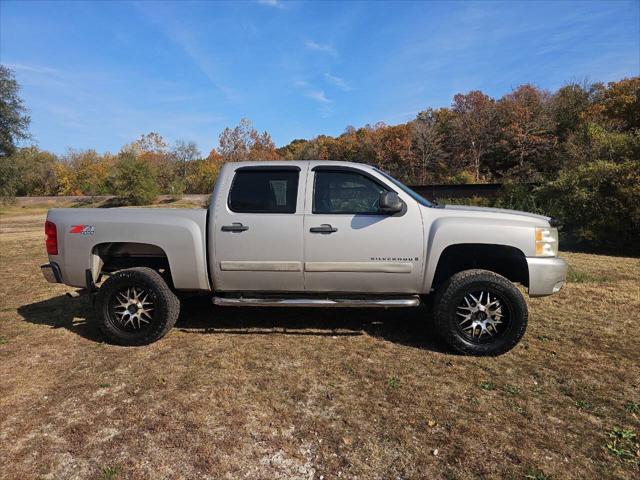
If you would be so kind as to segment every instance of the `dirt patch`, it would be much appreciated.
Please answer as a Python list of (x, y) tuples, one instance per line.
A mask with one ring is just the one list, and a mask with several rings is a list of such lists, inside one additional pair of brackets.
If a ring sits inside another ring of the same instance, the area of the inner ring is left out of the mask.
[(559, 295), (530, 301), (530, 325), (524, 340), (511, 353), (491, 360), (453, 355), (435, 337), (423, 311), (214, 309), (206, 298), (186, 301), (177, 327), (164, 340), (144, 348), (124, 348), (104, 344), (92, 323), (93, 313), (90, 300), (65, 298), (66, 287), (48, 284), (41, 278), (38, 266), (45, 261), (41, 210), (32, 215), (23, 211), (3, 214), (0, 227), (0, 407), (1, 478), (207, 478), (211, 479), (430, 478), (639, 478), (637, 442), (631, 435), (640, 435), (640, 356), (637, 337), (640, 306), (640, 263), (639, 259), (567, 253), (574, 278)]

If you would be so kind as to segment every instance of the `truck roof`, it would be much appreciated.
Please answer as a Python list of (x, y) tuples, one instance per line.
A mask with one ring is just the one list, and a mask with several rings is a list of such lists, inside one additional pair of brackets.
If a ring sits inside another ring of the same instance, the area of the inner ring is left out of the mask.
[(271, 160), (269, 161), (252, 161), (232, 162), (228, 162), (224, 165), (229, 165), (233, 168), (252, 166), (297, 166), (301, 168), (308, 165), (310, 169), (316, 166), (350, 166), (365, 169), (373, 169), (374, 167), (365, 163), (328, 160)]

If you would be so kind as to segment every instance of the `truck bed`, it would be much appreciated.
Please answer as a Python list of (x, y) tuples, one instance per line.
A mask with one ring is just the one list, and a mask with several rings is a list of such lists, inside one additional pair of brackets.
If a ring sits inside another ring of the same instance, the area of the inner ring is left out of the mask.
[(168, 263), (175, 288), (186, 290), (211, 290), (206, 268), (206, 237), (207, 209), (127, 208), (95, 209), (67, 208), (49, 210), (47, 221), (56, 224), (58, 247), (58, 255), (50, 255), (50, 261), (57, 263), (63, 283), (82, 288), (87, 286), (87, 270), (94, 282), (106, 255), (117, 255), (123, 244), (127, 244), (127, 254), (161, 258), (163, 255)]

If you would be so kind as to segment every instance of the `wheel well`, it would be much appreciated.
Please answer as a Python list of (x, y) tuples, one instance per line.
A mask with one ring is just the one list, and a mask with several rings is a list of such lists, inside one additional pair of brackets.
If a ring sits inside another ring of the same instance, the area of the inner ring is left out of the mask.
[(135, 267), (149, 267), (159, 272), (166, 280), (171, 278), (168, 258), (164, 250), (156, 245), (144, 243), (130, 242), (112, 242), (95, 245), (93, 249), (92, 275), (96, 282), (101, 273), (110, 273), (119, 270)]
[(503, 276), (513, 282), (522, 284), (528, 287), (529, 280), (528, 267), (525, 256), (522, 251), (514, 247), (504, 245), (482, 244), (459, 244), (447, 247), (442, 253), (439, 258), (432, 286), (436, 288), (453, 275), (461, 271), (471, 269), (483, 269), (491, 271)]

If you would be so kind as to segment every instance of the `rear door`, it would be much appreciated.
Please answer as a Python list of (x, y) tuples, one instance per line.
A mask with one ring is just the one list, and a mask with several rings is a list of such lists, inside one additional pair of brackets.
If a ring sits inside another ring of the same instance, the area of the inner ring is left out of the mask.
[[(307, 195), (304, 224), (305, 252), (305, 276), (306, 290), (312, 292), (413, 293), (418, 291), (424, 263), (424, 231), (419, 207), (408, 195), (391, 185), (374, 172), (354, 167), (334, 166), (315, 166), (309, 173), (307, 183)], [(395, 191), (407, 206), (403, 212), (392, 215), (378, 213), (378, 202), (380, 192)]]
[(304, 193), (307, 166), (285, 166), (244, 166), (235, 168), (234, 173), (226, 178), (230, 185), (222, 185), (220, 191), (227, 198), (217, 198), (214, 210), (213, 276), (215, 289), (225, 291), (304, 291), (303, 266), (303, 241), (302, 237)]

